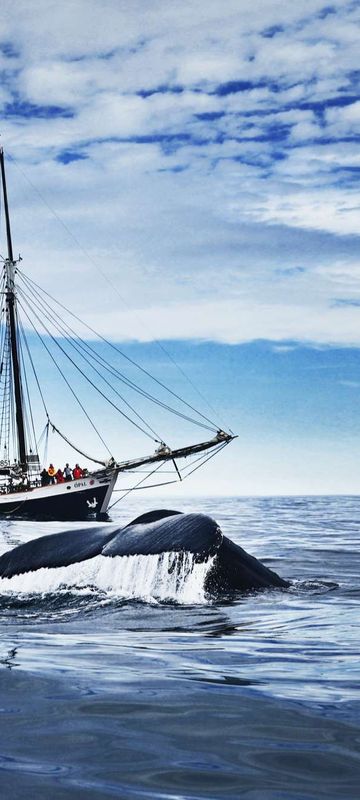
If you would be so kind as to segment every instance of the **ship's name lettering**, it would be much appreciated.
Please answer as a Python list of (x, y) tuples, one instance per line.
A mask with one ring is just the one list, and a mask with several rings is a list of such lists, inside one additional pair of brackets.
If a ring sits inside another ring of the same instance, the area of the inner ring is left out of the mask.
[(74, 482), (74, 487), (77, 488), (84, 486), (86, 486), (86, 482), (84, 481), (78, 481)]

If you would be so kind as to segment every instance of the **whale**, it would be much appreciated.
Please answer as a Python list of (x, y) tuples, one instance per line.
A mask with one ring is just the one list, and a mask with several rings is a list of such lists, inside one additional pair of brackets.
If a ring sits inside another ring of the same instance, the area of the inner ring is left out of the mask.
[(211, 558), (211, 566), (206, 577), (205, 590), (210, 593), (242, 591), (270, 588), (287, 588), (289, 583), (224, 535), (214, 519), (202, 513), (184, 513), (165, 509), (146, 512), (121, 528), (108, 524), (98, 527), (64, 531), (43, 536), (20, 545), (0, 555), (0, 578), (8, 578), (45, 568), (63, 567), (82, 562), (100, 555), (109, 558), (119, 556), (154, 555), (169, 552), (179, 554), (192, 553), (196, 562), (208, 562)]

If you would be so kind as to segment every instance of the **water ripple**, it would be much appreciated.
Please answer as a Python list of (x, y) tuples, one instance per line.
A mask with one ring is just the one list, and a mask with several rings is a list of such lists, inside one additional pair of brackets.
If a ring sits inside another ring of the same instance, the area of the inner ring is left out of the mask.
[[(335, 498), (233, 498), (169, 501), (169, 505), (184, 510), (198, 510), (216, 517), (224, 533), (292, 582), (290, 588), (211, 598), (204, 595), (202, 566), (183, 562), (181, 570), (169, 570), (173, 559), (143, 563), (138, 558), (124, 569), (116, 560), (96, 561), (63, 573), (54, 569), (0, 583), (0, 714), (3, 734), (0, 750), (3, 797), (36, 796), (39, 800), (117, 797), (204, 800), (245, 797), (249, 800), (347, 800), (357, 800), (360, 777), (359, 688), (360, 684), (358, 498)], [(3, 522), (0, 534), (0, 552), (37, 536), (63, 529), (60, 523), (47, 524)], [(121, 525), (149, 508), (149, 501), (130, 500), (124, 519), (113, 519)]]

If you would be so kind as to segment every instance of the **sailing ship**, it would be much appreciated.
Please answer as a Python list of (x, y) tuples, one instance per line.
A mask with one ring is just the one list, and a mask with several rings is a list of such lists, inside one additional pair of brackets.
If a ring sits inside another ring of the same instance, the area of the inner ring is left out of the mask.
[[(21, 257), (14, 258), (10, 221), (3, 149), (0, 149), (0, 162), (7, 254), (3, 259), (1, 283), (0, 382), (0, 514), (10, 517), (82, 520), (91, 517), (104, 518), (108, 513), (117, 481), (122, 475), (135, 476), (135, 483), (119, 490), (122, 498), (131, 490), (183, 480), (232, 441), (234, 435), (221, 429), (111, 342), (106, 343), (130, 364), (156, 383), (156, 388), (170, 392), (170, 400), (164, 401), (163, 397), (141, 386), (91, 345), (88, 339), (79, 339), (69, 325), (62, 325), (61, 320), (65, 310), (74, 320), (79, 318), (29, 278), (20, 266)], [(36, 334), (51, 360), (104, 446), (104, 440), (65, 374), (60, 361), (70, 360), (73, 372), (77, 370), (85, 381), (124, 419), (153, 441), (154, 448), (152, 453), (122, 461), (118, 460), (107, 445), (107, 458), (90, 456), (61, 431), (53, 419), (31, 350), (28, 333)], [(207, 440), (173, 448), (162, 439), (128, 399), (111, 385), (109, 378), (126, 386), (128, 391), (135, 393), (169, 413), (207, 430)], [(97, 466), (82, 470), (82, 476), (45, 485), (40, 476), (46, 471), (47, 446), (40, 461), (40, 443), (48, 441), (49, 432), (55, 433), (66, 442), (66, 446)], [(42, 404), (45, 420), (41, 436), (37, 436), (28, 374), (29, 368), (38, 394), (36, 407)], [(56, 357), (50, 349), (50, 342), (61, 351), (61, 359)], [(172, 471), (170, 480), (168, 469), (165, 481), (164, 467), (169, 465)], [(149, 483), (155, 473), (160, 483)], [(96, 332), (87, 325), (91, 340)], [(51, 324), (55, 324), (55, 333), (51, 331)], [(102, 344), (107, 341), (99, 334)], [(140, 470), (142, 478), (136, 478)]]

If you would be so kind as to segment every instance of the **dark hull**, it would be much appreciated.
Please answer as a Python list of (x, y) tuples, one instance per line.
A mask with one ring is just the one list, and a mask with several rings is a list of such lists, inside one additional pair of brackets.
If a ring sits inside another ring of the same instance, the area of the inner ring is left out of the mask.
[(98, 515), (103, 504), (108, 488), (107, 484), (74, 492), (59, 495), (51, 494), (51, 487), (49, 487), (49, 493), (47, 497), (36, 497), (35, 492), (31, 493), (24, 499), (17, 494), (11, 495), (11, 500), (7, 494), (5, 503), (0, 500), (0, 514), (7, 517), (33, 519), (66, 520), (85, 520)]

